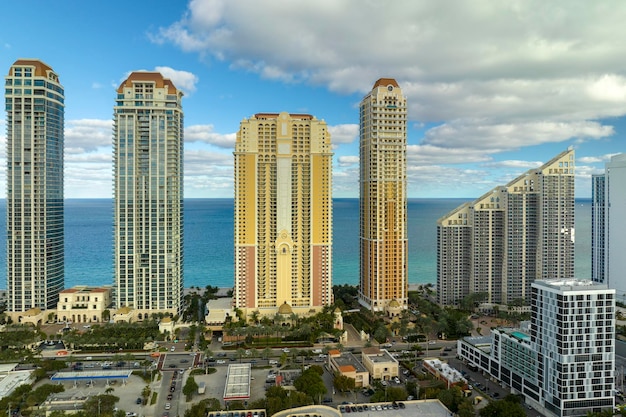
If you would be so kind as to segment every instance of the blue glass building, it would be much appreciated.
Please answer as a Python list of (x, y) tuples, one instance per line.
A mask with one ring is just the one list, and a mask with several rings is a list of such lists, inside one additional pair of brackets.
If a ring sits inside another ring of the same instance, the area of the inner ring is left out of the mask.
[(64, 283), (64, 192), (63, 188), (64, 172), (64, 90), (56, 74), (51, 67), (39, 60), (31, 59), (19, 59), (11, 67), (5, 82), (6, 133), (7, 191), (7, 287), (9, 312), (23, 312), (32, 308), (55, 309)]

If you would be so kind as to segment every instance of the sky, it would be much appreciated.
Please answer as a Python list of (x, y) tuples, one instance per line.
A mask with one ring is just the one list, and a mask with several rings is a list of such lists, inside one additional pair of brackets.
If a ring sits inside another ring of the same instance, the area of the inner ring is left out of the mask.
[[(620, 1), (546, 0), (421, 0), (202, 0), (64, 1), (33, 0), (0, 2), (0, 14), (6, 17), (0, 27), (0, 67), (7, 76), (10, 66), (19, 58), (40, 58), (57, 72), (65, 90), (65, 198), (112, 198), (112, 117), (116, 89), (132, 70), (160, 71), (184, 92), (185, 136), (185, 198), (233, 198), (233, 145), (241, 120), (262, 112), (308, 113), (327, 122), (333, 144), (333, 197), (358, 197), (358, 104), (379, 77), (395, 78), (408, 100), (407, 191), (410, 198), (474, 198), (549, 160), (572, 145), (576, 152), (576, 198), (591, 197), (591, 174), (600, 173), (611, 156), (626, 151), (626, 3)], [(0, 166), (5, 166), (6, 115), (0, 119)], [(0, 196), (5, 195), (5, 169), (0, 170)]]

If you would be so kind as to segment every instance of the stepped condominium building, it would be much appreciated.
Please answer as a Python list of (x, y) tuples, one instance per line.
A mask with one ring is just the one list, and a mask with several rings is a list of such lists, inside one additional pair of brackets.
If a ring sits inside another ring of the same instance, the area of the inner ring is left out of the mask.
[(408, 275), (407, 267), (408, 259), (406, 176), (407, 110), (407, 101), (395, 79), (382, 78), (375, 82), (373, 89), (363, 99), (360, 104), (360, 285), (359, 301), (362, 305), (374, 311), (383, 311), (390, 307), (407, 309)]
[(594, 175), (592, 179), (592, 279), (597, 282), (601, 282), (607, 284), (609, 288), (615, 289), (618, 299), (622, 300), (626, 298), (626, 258), (624, 254), (626, 250), (626, 234), (624, 230), (623, 220), (626, 216), (626, 158), (626, 154), (620, 154), (612, 157), (606, 165), (605, 173), (600, 175)]
[(248, 315), (257, 310), (261, 315), (290, 314), (307, 314), (332, 303), (332, 207), (331, 176), (332, 162), (331, 139), (325, 122), (305, 114), (284, 113), (260, 113), (242, 121), (236, 140), (234, 158), (235, 217), (234, 221), (235, 271), (234, 305)]
[(563, 417), (570, 416), (584, 416), (604, 410), (613, 410), (615, 400), (614, 393), (616, 380), (615, 359), (615, 291), (591, 280), (538, 280), (531, 285), (530, 301), (531, 307), (531, 320), (524, 327), (517, 329), (505, 328), (493, 329), (490, 336), (470, 337), (457, 341), (458, 355), (462, 360), (475, 366), (485, 375), (510, 388), (512, 393), (523, 395), (526, 403), (531, 405), (543, 415)]
[(115, 304), (117, 308), (126, 307), (133, 309), (140, 320), (150, 313), (160, 312), (177, 314), (181, 311), (183, 284), (183, 113), (181, 103), (183, 95), (170, 80), (155, 72), (132, 72), (118, 89), (114, 115), (114, 252)]
[(7, 119), (6, 152), (7, 174), (7, 215), (6, 219), (7, 245), (7, 291), (9, 312), (23, 312), (32, 308), (54, 309), (64, 285), (64, 160), (64, 90), (57, 75), (51, 67), (41, 61), (32, 59), (19, 59), (11, 67), (5, 82), (5, 104)]
[(439, 219), (437, 223), (437, 282), (438, 302), (442, 305), (456, 305), (470, 294), (482, 294), (481, 301), (488, 304), (507, 304), (528, 305), (531, 285), (535, 279), (569, 279), (574, 277), (574, 151), (570, 149), (563, 152), (539, 168), (528, 171), (504, 186), (497, 187), (476, 200), (466, 203)]

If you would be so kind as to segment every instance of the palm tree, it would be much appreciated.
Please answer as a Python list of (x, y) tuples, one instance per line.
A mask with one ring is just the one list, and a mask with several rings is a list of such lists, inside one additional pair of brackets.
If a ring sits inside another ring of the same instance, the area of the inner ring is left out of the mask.
[(272, 354), (272, 349), (268, 347), (264, 348), (266, 349), (263, 349), (262, 357), (265, 359), (268, 359)]
[(250, 315), (250, 321), (258, 326), (260, 317), (260, 313), (258, 310), (254, 310)]
[(299, 317), (298, 314), (294, 313), (293, 312), (290, 316), (291, 322), (292, 327), (297, 327), (298, 325), (298, 321)]

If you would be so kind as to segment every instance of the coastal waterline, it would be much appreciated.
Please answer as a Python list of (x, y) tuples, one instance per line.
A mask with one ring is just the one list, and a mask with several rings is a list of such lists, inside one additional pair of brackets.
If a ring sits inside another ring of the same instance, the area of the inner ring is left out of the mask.
[[(185, 231), (185, 287), (213, 285), (220, 287), (232, 287), (233, 280), (233, 199), (186, 199), (184, 203)], [(112, 284), (113, 279), (112, 214), (113, 202), (109, 199), (67, 199), (65, 203), (65, 257), (65, 288), (77, 285), (101, 285)], [(436, 220), (468, 199), (408, 199), (409, 264), (409, 284), (436, 283)], [(357, 285), (359, 280), (359, 206), (358, 199), (333, 199), (333, 283)], [(590, 279), (590, 238), (591, 204), (589, 199), (576, 200), (576, 278)], [(6, 239), (0, 239), (0, 288), (6, 288)], [(6, 236), (5, 216), (1, 216), (0, 235)], [(6, 200), (0, 200), (0, 210), (6, 213)]]

